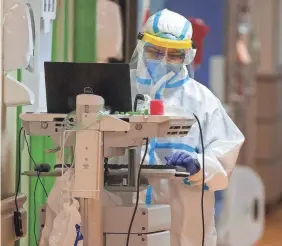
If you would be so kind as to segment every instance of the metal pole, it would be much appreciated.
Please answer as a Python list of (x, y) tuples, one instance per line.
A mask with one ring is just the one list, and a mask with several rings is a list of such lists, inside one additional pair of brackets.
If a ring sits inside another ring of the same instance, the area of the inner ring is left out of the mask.
[[(93, 130), (82, 130), (76, 132), (76, 138), (75, 173), (75, 185), (73, 193), (74, 197), (80, 197), (81, 225), (82, 229), (83, 241), (83, 246), (103, 246), (102, 201), (102, 196), (104, 188), (103, 179), (104, 169), (99, 167), (103, 166), (102, 149), (102, 142), (101, 133)], [(83, 107), (77, 107), (78, 116), (80, 111)]]
[(83, 237), (83, 246), (93, 246), (91, 245), (103, 246), (103, 228), (101, 227), (102, 215), (102, 208), (101, 201), (93, 199), (84, 198), (80, 198), (79, 200), (80, 204), (80, 211), (82, 223), (81, 224), (81, 230)]
[(136, 160), (135, 155), (135, 151), (137, 150), (133, 149), (129, 149), (128, 152), (128, 186), (131, 187), (136, 187), (136, 177), (135, 158)]
[(88, 234), (87, 219), (87, 215), (86, 217), (87, 213), (86, 214), (87, 207), (85, 201), (87, 199), (83, 198), (81, 198), (79, 199), (80, 207), (80, 211), (82, 223), (81, 224), (81, 231), (84, 238), (83, 242), (83, 246), (89, 245), (88, 244)]

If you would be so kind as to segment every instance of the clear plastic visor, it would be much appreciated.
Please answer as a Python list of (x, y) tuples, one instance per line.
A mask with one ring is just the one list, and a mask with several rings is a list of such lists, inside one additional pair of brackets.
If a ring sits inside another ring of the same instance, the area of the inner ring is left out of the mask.
[(150, 43), (139, 40), (135, 50), (131, 58), (130, 64), (132, 69), (137, 69), (138, 63), (140, 66), (140, 62), (144, 62), (144, 60), (151, 60), (156, 62), (160, 62), (168, 64), (183, 65), (187, 65), (191, 63), (191, 62), (194, 58), (196, 50), (188, 49), (183, 49), (167, 48), (159, 46), (154, 45)]

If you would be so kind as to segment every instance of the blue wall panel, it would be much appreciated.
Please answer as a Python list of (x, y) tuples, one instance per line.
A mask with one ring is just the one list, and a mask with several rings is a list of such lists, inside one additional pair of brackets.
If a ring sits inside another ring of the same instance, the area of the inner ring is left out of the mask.
[(150, 13), (153, 14), (163, 9), (168, 1), (169, 0), (151, 0), (150, 5)]
[(186, 17), (194, 17), (203, 19), (206, 24), (210, 27), (210, 31), (206, 37), (204, 43), (203, 58), (203, 62), (199, 70), (195, 70), (195, 79), (207, 86), (209, 85), (209, 58), (214, 55), (223, 55), (224, 26), (224, 10), (225, 0), (167, 0), (165, 6), (165, 7), (182, 15)]

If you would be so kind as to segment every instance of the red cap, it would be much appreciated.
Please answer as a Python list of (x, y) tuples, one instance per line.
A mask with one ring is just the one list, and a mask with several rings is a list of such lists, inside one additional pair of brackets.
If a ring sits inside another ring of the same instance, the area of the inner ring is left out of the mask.
[(151, 100), (150, 105), (150, 114), (153, 115), (164, 115), (164, 108), (163, 101), (159, 100)]

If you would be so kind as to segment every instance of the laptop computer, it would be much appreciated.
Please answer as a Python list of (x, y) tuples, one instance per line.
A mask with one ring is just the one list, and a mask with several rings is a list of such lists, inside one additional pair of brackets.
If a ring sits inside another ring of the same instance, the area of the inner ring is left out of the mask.
[(80, 94), (93, 94), (98, 95), (104, 98), (106, 108), (112, 112), (110, 113), (119, 112), (125, 112), (132, 111), (132, 105), (130, 79), (130, 71), (129, 64), (92, 63), (55, 62), (44, 62), (45, 74), (46, 93), (47, 107), (47, 113), (59, 113), (66, 114), (76, 109), (76, 96)]

